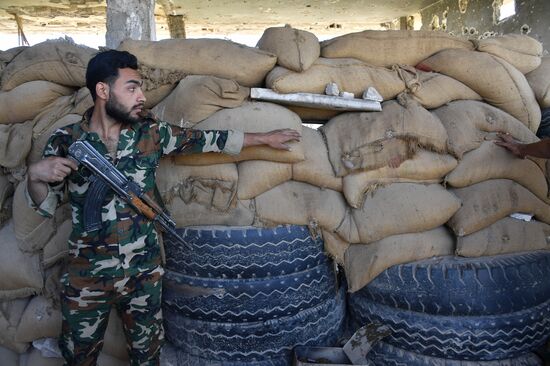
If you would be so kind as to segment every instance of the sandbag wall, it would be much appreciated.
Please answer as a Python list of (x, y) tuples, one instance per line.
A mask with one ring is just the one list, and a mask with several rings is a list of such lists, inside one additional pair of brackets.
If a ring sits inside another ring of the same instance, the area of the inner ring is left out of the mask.
[[(261, 147), (246, 148), (239, 156), (213, 154), (164, 158), (157, 172), (157, 182), (164, 201), (179, 227), (211, 225), (272, 227), (279, 225), (307, 225), (313, 235), (324, 238), (325, 250), (344, 267), (350, 292), (360, 290), (385, 269), (396, 264), (442, 255), (481, 256), (546, 249), (550, 218), (546, 164), (541, 159), (517, 159), (491, 141), (497, 132), (509, 133), (522, 142), (535, 142), (541, 107), (549, 107), (550, 73), (539, 70), (549, 67), (539, 42), (526, 36), (508, 35), (473, 42), (438, 32), (412, 31), (364, 31), (321, 42), (311, 33), (286, 27), (267, 29), (255, 49), (223, 40), (203, 39), (123, 42), (119, 48), (134, 53), (139, 59), (148, 105), (158, 117), (174, 125), (204, 129), (237, 129), (250, 133), (290, 127), (301, 132), (303, 141), (292, 144), (292, 151), (283, 152)], [(23, 189), (27, 165), (38, 160), (48, 136), (58, 127), (77, 121), (92, 102), (83, 82), (86, 64), (96, 50), (74, 44), (66, 39), (0, 52), (0, 167), (1, 274), (0, 278), (1, 318), (6, 330), (0, 331), (0, 345), (19, 354), (28, 353), (30, 341), (59, 335), (60, 320), (55, 298), (70, 225), (70, 210), (64, 205), (53, 219), (42, 219), (27, 207)], [(375, 87), (383, 97), (382, 112), (345, 113), (318, 109), (293, 107), (249, 100), (249, 87), (267, 87), (281, 93), (300, 92), (323, 93), (327, 83), (336, 82), (341, 89), (360, 97), (366, 88)], [(31, 336), (21, 337), (16, 334), (34, 301), (42, 312), (52, 314), (52, 330), (47, 332), (35, 323)], [(508, 217), (517, 212), (535, 215), (529, 223)], [(124, 360), (124, 352), (104, 350), (106, 354)], [(324, 125), (316, 130), (302, 124), (312, 120)]]

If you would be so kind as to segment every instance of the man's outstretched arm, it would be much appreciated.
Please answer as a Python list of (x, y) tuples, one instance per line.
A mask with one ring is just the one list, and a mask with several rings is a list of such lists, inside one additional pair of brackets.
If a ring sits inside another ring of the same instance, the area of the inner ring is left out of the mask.
[(499, 140), (494, 141), (496, 144), (505, 148), (511, 152), (516, 156), (522, 158), (529, 156), (543, 158), (550, 158), (550, 139), (544, 139), (540, 141), (534, 143), (526, 144), (521, 143), (517, 141), (511, 136), (507, 134), (498, 134)]

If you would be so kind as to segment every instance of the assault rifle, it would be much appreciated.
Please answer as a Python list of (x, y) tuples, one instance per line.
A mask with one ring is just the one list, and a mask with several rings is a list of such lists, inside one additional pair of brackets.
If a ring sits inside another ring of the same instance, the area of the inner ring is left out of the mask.
[(175, 223), (163, 210), (159, 205), (144, 192), (138, 184), (129, 179), (125, 176), (86, 141), (82, 140), (78, 140), (69, 147), (69, 155), (92, 172), (91, 183), (84, 206), (84, 217), (85, 229), (88, 231), (98, 230), (101, 226), (101, 206), (106, 193), (110, 188), (123, 200), (129, 204), (136, 212), (144, 216), (153, 222), (158, 223), (162, 230), (171, 235), (180, 243), (188, 249), (192, 249), (189, 244), (180, 237), (175, 230)]

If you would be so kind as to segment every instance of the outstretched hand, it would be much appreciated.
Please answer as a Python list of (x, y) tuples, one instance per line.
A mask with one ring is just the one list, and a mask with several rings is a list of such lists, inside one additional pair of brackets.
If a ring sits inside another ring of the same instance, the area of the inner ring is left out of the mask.
[(284, 150), (290, 151), (291, 149), (287, 142), (296, 141), (300, 141), (301, 135), (297, 131), (290, 129), (279, 129), (264, 133), (245, 133), (244, 146), (267, 145), (275, 149)]
[(494, 143), (505, 148), (511, 152), (511, 153), (520, 158), (525, 158), (525, 155), (522, 150), (522, 144), (516, 141), (511, 135), (507, 134), (506, 134), (501, 133), (497, 134), (497, 140), (494, 141)]

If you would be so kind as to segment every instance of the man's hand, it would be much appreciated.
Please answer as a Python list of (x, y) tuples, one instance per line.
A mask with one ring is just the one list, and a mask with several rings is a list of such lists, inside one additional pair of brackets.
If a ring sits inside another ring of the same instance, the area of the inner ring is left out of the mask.
[(34, 164), (30, 165), (28, 171), (28, 177), (30, 182), (54, 183), (63, 181), (71, 172), (73, 170), (77, 170), (78, 167), (75, 161), (71, 159), (59, 157), (47, 157)]
[(293, 141), (300, 141), (301, 135), (297, 131), (290, 129), (280, 129), (264, 133), (245, 133), (244, 138), (244, 143), (243, 147), (255, 146), (260, 145), (267, 145), (275, 149), (291, 151), (291, 147), (286, 143)]
[(515, 140), (511, 135), (499, 133), (497, 136), (498, 140), (495, 140), (494, 143), (505, 148), (511, 152), (516, 156), (520, 158), (525, 158), (526, 155), (523, 151), (523, 145)]

